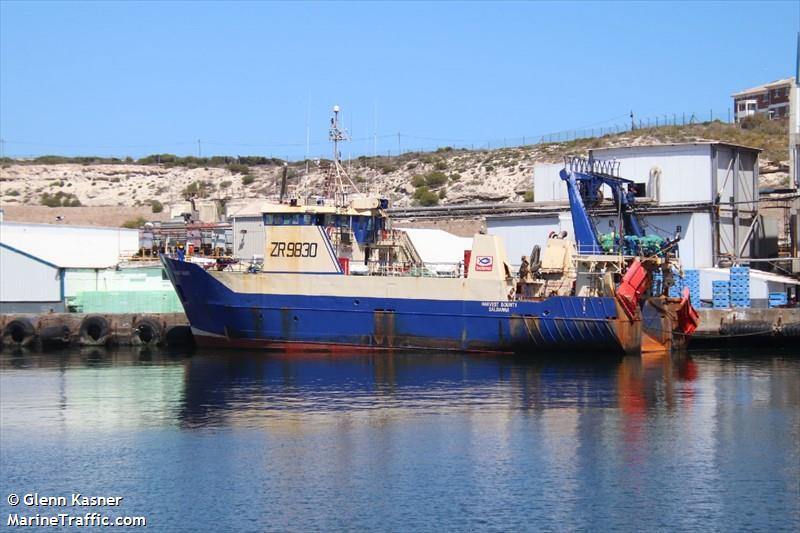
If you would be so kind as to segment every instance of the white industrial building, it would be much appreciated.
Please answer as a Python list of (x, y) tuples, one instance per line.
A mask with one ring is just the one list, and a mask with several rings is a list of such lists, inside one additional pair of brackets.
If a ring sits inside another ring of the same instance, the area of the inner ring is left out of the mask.
[(0, 227), (0, 242), (62, 267), (87, 268), (103, 268), (118, 265), (120, 257), (131, 257), (139, 251), (139, 231), (135, 229), (116, 228), (9, 222), (1, 222)]
[(63, 269), (54, 264), (4, 243), (0, 241), (0, 313), (25, 312), (61, 312), (65, 311), (64, 302), (64, 273)]
[(83, 280), (89, 270), (99, 279), (105, 269), (117, 267), (121, 258), (132, 256), (139, 250), (138, 230), (111, 228), (4, 222), (0, 224), (0, 313), (20, 312), (65, 311), (65, 298), (76, 291), (70, 289), (70, 279)]
[[(609, 148), (590, 150), (590, 156), (598, 160), (616, 160), (619, 164), (619, 176), (637, 182), (637, 211), (644, 220), (647, 232), (671, 238), (680, 227), (679, 257), (685, 269), (710, 269), (742, 260), (761, 256), (759, 252), (764, 237), (771, 238), (769, 224), (765, 224), (758, 214), (758, 149), (717, 142), (692, 143)], [(519, 264), (521, 256), (530, 254), (534, 245), (543, 246), (550, 233), (565, 231), (571, 236), (573, 230), (566, 185), (559, 175), (564, 164), (535, 165), (533, 187), (536, 206), (529, 213), (487, 217), (487, 232), (504, 237), (508, 255), (512, 263)], [(618, 219), (609, 201), (606, 206), (591, 209), (598, 233), (606, 233)], [(701, 284), (701, 298), (710, 298), (710, 282)], [(606, 187), (604, 198), (611, 198), (611, 191)], [(792, 279), (781, 277), (788, 284)]]
[[(559, 233), (565, 230), (569, 236), (573, 231), (571, 214), (558, 208), (553, 208), (530, 214), (495, 217), (487, 217), (487, 229), (490, 234), (501, 236), (504, 240), (510, 262), (514, 265), (519, 265), (522, 256), (530, 256), (534, 244), (543, 247), (550, 233), (554, 231)], [(679, 253), (683, 264), (690, 268), (713, 267), (711, 216), (708, 212), (700, 212), (688, 210), (678, 212), (654, 214), (648, 214), (646, 218), (651, 228), (656, 228), (655, 233), (663, 235), (674, 235), (677, 228), (681, 228), (682, 239), (679, 245)], [(616, 216), (612, 214), (594, 216), (601, 233), (610, 231), (610, 222), (616, 223)]]
[[(704, 268), (718, 265), (720, 260), (750, 257), (757, 245), (750, 230), (757, 212), (758, 198), (758, 150), (727, 143), (697, 143), (609, 148), (592, 150), (591, 155), (598, 160), (615, 160), (619, 162), (619, 175), (640, 185), (637, 204), (648, 225), (649, 232), (672, 237), (679, 226), (681, 230), (680, 256), (687, 268)], [(564, 164), (547, 164), (534, 167), (534, 200), (540, 207), (530, 214), (487, 218), (487, 231), (505, 237), (510, 258), (518, 262), (517, 256), (528, 254), (534, 244), (542, 245), (550, 231), (573, 233), (568, 203), (566, 183), (558, 175)], [(598, 232), (607, 232), (611, 221), (617, 221), (610, 203), (607, 208), (594, 209)], [(610, 198), (612, 193), (606, 186), (605, 197)]]

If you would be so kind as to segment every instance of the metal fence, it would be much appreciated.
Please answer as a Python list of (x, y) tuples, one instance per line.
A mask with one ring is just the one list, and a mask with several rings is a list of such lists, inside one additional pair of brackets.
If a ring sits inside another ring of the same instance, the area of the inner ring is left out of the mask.
[[(448, 139), (401, 132), (352, 138), (344, 145), (341, 155), (344, 160), (362, 157), (395, 157), (403, 154), (451, 149), (486, 150), (568, 142), (583, 139), (595, 138), (646, 129), (688, 125), (712, 122), (731, 123), (731, 111), (730, 107), (722, 112), (712, 109), (702, 112), (674, 112), (640, 117), (634, 113), (622, 114), (585, 127), (491, 139)], [(131, 157), (127, 150), (140, 152), (144, 149), (148, 154), (183, 153), (182, 157), (209, 157), (213, 155), (249, 154), (294, 161), (331, 159), (330, 143), (326, 141), (272, 144), (223, 142), (206, 140), (191, 141), (139, 146), (114, 146), (98, 147), (101, 151), (98, 157), (125, 159)], [(52, 155), (73, 154), (82, 149), (93, 150), (91, 146), (20, 141), (11, 139), (0, 139), (0, 156), (31, 160), (44, 154)], [(35, 149), (39, 154), (30, 154), (31, 149)]]

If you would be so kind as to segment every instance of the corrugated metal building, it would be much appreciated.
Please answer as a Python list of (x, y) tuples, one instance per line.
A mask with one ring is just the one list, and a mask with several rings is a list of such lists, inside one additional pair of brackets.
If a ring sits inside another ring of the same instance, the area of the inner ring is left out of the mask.
[[(554, 208), (553, 211), (529, 215), (494, 217), (487, 217), (488, 233), (503, 237), (510, 262), (518, 266), (523, 255), (529, 256), (534, 245), (543, 246), (551, 232), (567, 231), (571, 236), (573, 230), (571, 214)], [(656, 232), (660, 234), (674, 234), (677, 227), (681, 226), (683, 239), (679, 244), (679, 253), (683, 262), (691, 268), (712, 267), (713, 263), (711, 242), (712, 236), (711, 215), (706, 211), (686, 210), (682, 212), (670, 213), (648, 214), (646, 218), (652, 228), (657, 228)], [(603, 232), (608, 231), (610, 221), (616, 222), (616, 216), (596, 216), (597, 225)]]
[(61, 312), (65, 311), (64, 302), (64, 271), (56, 265), (4, 243), (0, 242), (0, 313), (14, 313)]
[(0, 227), (0, 241), (8, 245), (62, 267), (81, 268), (103, 268), (117, 265), (121, 257), (127, 257), (136, 254), (139, 249), (139, 232), (135, 229), (113, 228), (86, 226), (76, 226), (7, 222), (1, 222)]
[[(640, 184), (641, 196), (636, 199), (650, 227), (648, 231), (664, 236), (673, 235), (677, 226), (681, 226), (683, 241), (680, 246), (681, 256), (688, 269), (717, 266), (721, 258), (751, 257), (753, 241), (750, 229), (757, 212), (758, 200), (758, 149), (723, 143), (694, 143), (591, 149), (590, 154), (597, 160), (615, 160), (619, 162), (619, 175)], [(564, 164), (547, 164), (534, 167), (534, 202), (552, 207), (552, 212), (523, 216), (486, 218), (489, 233), (504, 235), (512, 261), (519, 261), (517, 250), (529, 253), (533, 244), (543, 244), (550, 230), (572, 232), (566, 186), (558, 175)], [(598, 231), (607, 232), (609, 217), (597, 216)], [(611, 191), (605, 186), (604, 197), (611, 198)]]
[[(758, 216), (758, 149), (724, 143), (704, 142), (694, 143), (623, 147), (590, 150), (591, 155), (597, 160), (615, 160), (619, 162), (619, 175), (640, 184), (637, 203), (647, 226), (646, 231), (664, 236), (673, 236), (677, 227), (681, 227), (680, 257), (685, 269), (705, 269), (717, 267), (722, 259), (752, 258), (758, 255), (759, 245), (753, 226)], [(558, 175), (564, 164), (545, 164), (534, 167), (534, 200), (539, 206), (537, 212), (523, 215), (487, 217), (487, 232), (504, 237), (510, 261), (518, 264), (522, 255), (529, 255), (534, 244), (543, 245), (551, 231), (573, 233), (566, 186)], [(609, 231), (609, 222), (617, 220), (609, 208), (596, 210), (594, 217), (598, 231), (602, 233)], [(701, 297), (710, 298), (710, 282), (700, 284), (709, 288)], [(611, 191), (605, 186), (604, 197), (611, 198)]]
[(2, 251), (0, 306), (3, 312), (30, 312), (76, 310), (87, 312), (176, 312), (182, 309), (171, 285), (162, 275), (160, 267), (127, 268), (117, 269), (120, 259), (138, 252), (138, 230), (40, 224), (6, 223), (0, 224), (0, 244)]

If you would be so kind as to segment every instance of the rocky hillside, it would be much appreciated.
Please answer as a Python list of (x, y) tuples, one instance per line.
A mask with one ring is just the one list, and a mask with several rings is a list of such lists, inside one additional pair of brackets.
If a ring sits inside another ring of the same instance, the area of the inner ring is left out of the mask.
[[(762, 148), (761, 175), (763, 188), (788, 184), (788, 140), (785, 122), (758, 122), (743, 128), (717, 122), (686, 126), (654, 128), (590, 139), (491, 150), (473, 151), (445, 148), (429, 153), (410, 153), (397, 157), (362, 157), (344, 164), (360, 190), (387, 194), (395, 206), (453, 204), (480, 202), (519, 202), (532, 200), (532, 168), (538, 162), (558, 162), (565, 155), (585, 155), (589, 148), (612, 146), (718, 140)], [(203, 197), (225, 199), (265, 197), (277, 193), (283, 169), (283, 161), (258, 157), (242, 158), (180, 158), (165, 154), (137, 160), (105, 160), (94, 158), (63, 158), (48, 156), (31, 161), (3, 160), (0, 176), (0, 204), (9, 211), (15, 206), (115, 206), (134, 207), (160, 214), (165, 205), (193, 194)], [(331, 162), (325, 161), (305, 163), (290, 163), (288, 173), (290, 190), (301, 194), (320, 191)]]

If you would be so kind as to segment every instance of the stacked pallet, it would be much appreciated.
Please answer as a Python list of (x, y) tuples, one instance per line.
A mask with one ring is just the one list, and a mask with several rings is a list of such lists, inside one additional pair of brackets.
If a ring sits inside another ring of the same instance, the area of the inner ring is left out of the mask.
[(731, 267), (730, 272), (730, 302), (732, 307), (737, 308), (750, 308), (750, 267)]
[(724, 280), (712, 281), (712, 306), (716, 309), (725, 309), (730, 308), (730, 281)]
[(788, 298), (786, 292), (775, 292), (769, 293), (768, 306), (771, 308), (786, 306), (788, 303)]
[(668, 292), (668, 296), (672, 298), (680, 298), (683, 290), (683, 280), (680, 276), (680, 273), (673, 269), (673, 278), (674, 284), (669, 288)]
[(701, 307), (700, 294), (700, 274), (699, 270), (684, 270), (683, 286), (688, 287), (690, 295), (690, 300), (693, 306), (697, 308)]

